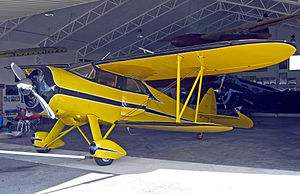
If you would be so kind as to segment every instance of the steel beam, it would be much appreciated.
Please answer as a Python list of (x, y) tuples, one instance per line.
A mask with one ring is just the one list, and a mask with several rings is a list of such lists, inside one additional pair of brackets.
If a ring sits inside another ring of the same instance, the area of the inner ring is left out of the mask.
[(300, 10), (299, 4), (297, 5), (290, 3), (292, 1), (285, 1), (267, 0), (269, 1), (263, 0), (218, 0), (218, 2), (230, 4), (239, 6), (240, 10), (242, 11), (251, 9), (255, 11), (255, 10), (259, 12), (261, 11), (274, 13), (282, 15), (289, 15), (298, 13)]
[[(223, 28), (223, 27), (227, 26), (226, 22), (230, 25), (237, 21), (244, 21), (249, 22), (250, 18), (260, 19), (263, 17), (263, 13), (266, 11), (275, 15), (275, 17), (279, 17), (283, 15), (288, 15), (288, 10), (293, 10), (295, 13), (296, 6), (299, 11), (299, 6), (290, 5), (285, 5), (282, 11), (279, 12), (277, 7), (283, 3), (281, 2), (272, 1), (273, 3), (266, 4), (260, 0), (250, 0), (246, 1), (238, 0), (218, 0), (217, 2), (210, 5), (204, 8), (198, 12), (192, 14), (186, 17), (181, 20), (194, 21), (184, 25), (179, 25), (185, 22), (176, 22), (171, 24), (164, 28), (149, 35), (142, 39), (137, 41), (126, 47), (110, 55), (110, 58), (113, 58), (122, 56), (126, 56), (139, 53), (140, 52), (138, 48), (141, 47), (146, 48), (157, 41), (167, 37), (174, 33), (195, 23), (198, 22), (219, 11), (224, 11), (229, 13), (230, 15), (226, 16), (223, 18), (206, 27), (206, 31), (201, 31), (207, 33), (212, 31), (212, 30), (216, 31)], [(296, 20), (283, 24), (299, 28), (300, 24), (299, 20)], [(167, 43), (167, 44), (155, 50), (156, 51), (172, 48), (171, 44)], [(202, 15), (196, 19), (193, 15), (205, 11), (206, 15)], [(234, 21), (228, 21), (230, 16), (235, 16)], [(292, 9), (291, 6), (295, 8)], [(253, 4), (256, 3), (256, 6)]]
[(182, 5), (191, 0), (169, 0), (162, 3), (143, 14), (138, 16), (135, 18), (124, 24), (118, 28), (111, 31), (105, 34), (86, 45), (77, 50), (77, 59), (81, 58), (83, 59), (88, 55), (118, 39), (129, 33), (154, 20)]
[[(239, 14), (244, 16), (253, 17), (259, 19), (263, 18), (263, 14), (265, 13), (269, 13), (271, 15), (275, 15), (272, 17), (279, 17), (285, 15), (289, 15), (293, 14), (298, 13), (300, 12), (300, 7), (298, 6), (288, 4), (288, 5), (285, 4), (281, 2), (273, 1), (269, 1), (274, 3), (266, 4), (260, 0), (253, 1), (253, 0), (245, 2), (241, 2), (237, 1), (233, 2), (230, 0), (218, 0), (221, 4), (221, 9), (227, 12), (232, 13)], [(300, 28), (300, 21), (298, 18), (297, 20), (293, 20), (282, 24), (285, 25)]]
[(28, 15), (27, 17), (25, 17), (14, 19), (4, 21), (0, 23), (0, 38), (4, 37), (6, 35), (12, 31), (16, 28), (21, 24), (26, 21), (29, 17)]
[(37, 43), (38, 46), (52, 46), (56, 44), (65, 39), (74, 33), (85, 27), (95, 21), (99, 19), (103, 16), (117, 8), (127, 2), (129, 0), (106, 0), (82, 15), (78, 17), (71, 22), (66, 25), (50, 35), (50, 36)]
[(187, 16), (180, 19), (180, 20), (176, 21), (157, 31), (133, 43), (128, 46), (121, 49), (113, 53), (108, 57), (111, 58), (119, 57), (123, 56), (127, 56), (131, 54), (140, 52), (139, 46), (144, 48), (158, 41), (167, 37), (172, 34), (181, 30), (214, 14), (219, 11), (219, 3), (215, 2), (197, 11), (192, 13)]

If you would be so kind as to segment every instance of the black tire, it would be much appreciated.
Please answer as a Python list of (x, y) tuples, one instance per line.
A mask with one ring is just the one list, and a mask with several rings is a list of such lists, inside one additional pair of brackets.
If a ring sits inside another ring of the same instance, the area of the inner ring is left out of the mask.
[(38, 148), (35, 150), (39, 153), (47, 153), (51, 151), (51, 149), (49, 148)]
[(94, 157), (96, 163), (100, 166), (105, 166), (110, 165), (113, 161), (113, 159), (107, 159)]

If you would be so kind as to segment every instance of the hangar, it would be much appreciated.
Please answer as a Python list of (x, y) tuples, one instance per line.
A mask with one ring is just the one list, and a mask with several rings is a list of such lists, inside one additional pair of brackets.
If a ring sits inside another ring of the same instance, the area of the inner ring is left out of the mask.
[[(142, 1), (133, 0), (67, 1), (0, 1), (0, 88), (1, 134), (0, 138), (1, 184), (0, 191), (4, 193), (63, 192), (97, 191), (99, 187), (105, 192), (162, 193), (197, 193), (200, 180), (202, 189), (216, 193), (227, 191), (233, 193), (270, 191), (277, 193), (287, 192), (295, 194), (299, 180), (299, 110), (298, 93), (300, 82), (298, 51), (299, 46), (300, 4), (299, 0), (213, 0), (207, 1), (185, 0), (164, 0)], [(57, 94), (70, 97), (55, 104), (45, 97), (32, 79), (42, 71), (44, 77), (48, 65), (56, 65), (63, 68), (51, 67)], [(30, 90), (35, 100), (29, 101), (41, 106), (40, 112), (45, 111), (38, 124), (28, 121), (16, 122), (14, 118), (28, 107), (28, 95), (23, 90)], [(83, 78), (94, 84), (96, 77), (102, 74), (108, 77), (109, 73), (114, 73), (114, 87), (107, 82), (101, 90), (112, 87), (122, 92), (123, 98), (115, 99), (117, 92), (107, 91), (107, 96), (97, 96), (96, 86), (81, 82)], [(214, 111), (202, 112), (197, 96), (203, 77), (202, 99), (208, 88), (212, 86), (216, 99), (214, 105), (223, 116), (218, 117)], [(106, 108), (98, 113), (99, 107), (71, 100), (78, 96), (101, 104), (110, 103), (115, 107), (120, 106), (122, 119), (134, 110), (136, 120), (114, 119), (113, 108)], [(92, 161), (95, 153), (114, 148), (111, 158), (126, 150), (127, 155), (104, 167), (95, 165)], [(188, 34), (202, 38), (213, 34), (206, 44), (176, 47), (173, 42)], [(96, 142), (99, 128), (92, 125), (99, 120), (103, 121), (100, 126), (105, 140), (108, 135), (111, 140), (99, 143), (109, 147), (101, 148)], [(191, 111), (199, 106), (204, 124), (191, 124)], [(133, 100), (145, 101), (145, 97), (123, 94), (127, 91), (143, 93), (153, 102), (137, 106)], [(47, 148), (39, 151), (46, 152), (63, 144), (58, 136), (65, 142), (64, 146), (41, 156), (36, 154), (33, 146)], [(194, 132), (206, 132), (210, 124), (213, 132), (228, 131), (220, 133), (205, 133), (203, 139), (197, 139)], [(174, 97), (170, 108), (165, 112), (156, 103), (167, 105), (172, 100), (166, 95)], [(153, 123), (141, 123), (140, 112), (153, 115), (145, 117)], [(82, 64), (86, 67), (93, 64), (87, 75), (79, 71)], [(190, 65), (196, 61), (201, 64), (198, 70), (187, 75), (195, 66)], [(74, 109), (74, 118), (65, 117), (67, 109)], [(150, 86), (166, 93), (157, 97)], [(66, 66), (68, 71), (77, 74), (79, 79), (63, 72)], [(59, 83), (71, 83), (72, 88), (67, 89)], [(53, 125), (60, 129), (48, 136)], [(15, 133), (19, 126), (28, 134)], [(93, 111), (88, 116), (80, 114), (88, 109)], [(26, 81), (27, 75), (19, 67), (28, 72), (31, 83)], [(32, 180), (20, 178), (19, 173), (26, 177), (33, 176)], [(137, 89), (130, 88), (129, 82), (136, 84)], [(232, 115), (237, 109), (244, 115)], [(61, 132), (66, 125), (75, 126)], [(94, 88), (91, 93), (86, 92), (85, 88)], [(31, 137), (35, 130), (43, 132)], [(155, 130), (145, 130), (150, 124)], [(171, 119), (166, 121), (154, 114)], [(48, 147), (43, 142), (48, 137)], [(256, 187), (248, 187), (249, 181)], [(185, 123), (180, 126), (181, 116)], [(41, 144), (36, 143), (38, 139), (43, 139)], [(190, 100), (180, 102), (177, 98)], [(84, 116), (90, 125), (85, 125)], [(268, 27), (254, 31), (264, 25)], [(63, 119), (55, 125), (57, 118)], [(267, 41), (259, 35), (266, 35)], [(37, 67), (41, 71), (31, 71)], [(254, 122), (253, 128), (248, 118)], [(16, 185), (16, 180), (23, 183)], [(229, 127), (236, 127), (229, 131)], [(56, 78), (53, 72), (58, 73)]]

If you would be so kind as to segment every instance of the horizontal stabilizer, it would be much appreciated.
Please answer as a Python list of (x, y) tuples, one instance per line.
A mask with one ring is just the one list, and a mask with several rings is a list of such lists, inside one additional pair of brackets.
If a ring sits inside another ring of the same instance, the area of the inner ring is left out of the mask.
[(238, 117), (231, 116), (225, 115), (221, 115), (211, 114), (199, 113), (200, 116), (203, 117), (210, 119), (233, 119), (237, 120), (240, 118)]
[(219, 123), (228, 126), (230, 126), (238, 128), (252, 128), (253, 126), (253, 121), (249, 118), (243, 114), (242, 113), (238, 113), (239, 117), (236, 117), (224, 115), (219, 115), (211, 114), (199, 113), (201, 118), (202, 117), (209, 119), (209, 121), (216, 123)]
[(119, 126), (131, 127), (136, 128), (140, 128), (153, 129), (160, 130), (173, 131), (194, 132), (220, 132), (232, 130), (232, 127), (230, 127), (213, 123), (197, 122), (199, 123), (187, 122), (180, 123), (172, 122), (145, 122), (139, 121), (135, 122), (123, 120), (115, 123)]

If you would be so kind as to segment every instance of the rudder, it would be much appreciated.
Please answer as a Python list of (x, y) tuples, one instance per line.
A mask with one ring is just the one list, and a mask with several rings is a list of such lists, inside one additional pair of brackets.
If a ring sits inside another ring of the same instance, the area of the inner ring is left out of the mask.
[(216, 99), (215, 93), (213, 89), (214, 88), (210, 88), (204, 96), (201, 101), (199, 107), (199, 113), (210, 114), (217, 114), (217, 110)]

